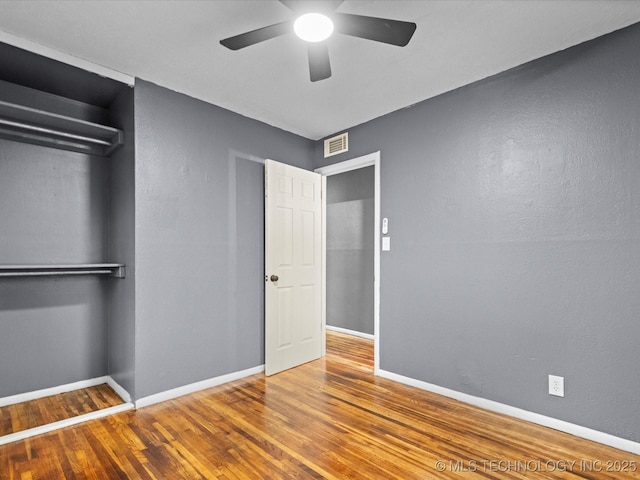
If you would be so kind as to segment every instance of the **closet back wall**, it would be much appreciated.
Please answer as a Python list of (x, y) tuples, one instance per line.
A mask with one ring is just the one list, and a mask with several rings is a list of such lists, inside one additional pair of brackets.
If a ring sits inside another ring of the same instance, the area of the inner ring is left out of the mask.
[[(105, 159), (0, 139), (0, 223), (2, 230), (0, 237), (0, 264), (14, 264), (87, 263), (104, 261), (106, 249), (105, 221), (108, 205), (108, 164)], [(105, 332), (106, 327), (104, 290), (98, 277), (66, 277), (0, 278), (0, 397), (12, 395), (105, 375), (107, 371)]]

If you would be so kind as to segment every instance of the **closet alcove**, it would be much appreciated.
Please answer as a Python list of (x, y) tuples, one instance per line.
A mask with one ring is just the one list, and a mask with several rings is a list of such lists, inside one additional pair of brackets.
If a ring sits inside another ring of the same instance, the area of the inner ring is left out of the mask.
[[(57, 395), (60, 401), (62, 392), (78, 390), (69, 415), (84, 415), (113, 404), (127, 405), (134, 391), (133, 373), (134, 297), (134, 178), (133, 87), (6, 44), (0, 44), (0, 420), (4, 426), (0, 434), (15, 435), (10, 427), (13, 422), (20, 429), (33, 427), (23, 420), (14, 418), (17, 404), (36, 398)], [(117, 394), (118, 401), (104, 399), (106, 389)], [(41, 416), (53, 422), (60, 419), (44, 411)], [(84, 391), (96, 387), (94, 394)]]

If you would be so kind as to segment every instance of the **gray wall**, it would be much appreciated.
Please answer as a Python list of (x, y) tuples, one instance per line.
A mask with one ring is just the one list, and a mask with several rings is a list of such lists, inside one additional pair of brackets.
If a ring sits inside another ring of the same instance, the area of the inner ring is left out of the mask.
[(264, 287), (263, 232), (264, 218), (263, 159), (268, 158), (311, 169), (313, 161), (313, 142), (223, 109), (168, 90), (139, 79), (135, 89), (136, 164), (135, 170), (136, 330), (135, 361), (135, 397), (140, 398), (198, 381), (264, 364), (264, 328), (263, 295)]
[(327, 277), (326, 298), (327, 325), (369, 334), (374, 334), (374, 320), (373, 316), (374, 292), (374, 167), (371, 166), (327, 177), (326, 205), (326, 273)]
[[(638, 339), (640, 335), (640, 86), (640, 26), (636, 25), (350, 129), (350, 153), (330, 158), (331, 163), (381, 150), (381, 216), (390, 218), (392, 251), (381, 253), (381, 369), (578, 424), (640, 442)], [(547, 392), (547, 374), (564, 375), (566, 398), (550, 397)], [(326, 164), (319, 141), (316, 147), (316, 168)]]
[[(0, 264), (92, 263), (104, 261), (107, 251), (108, 165), (105, 159), (6, 140), (0, 141)], [(63, 278), (42, 277), (38, 278), (0, 278), (0, 397), (61, 385), (107, 374), (105, 279), (91, 277)], [(44, 95), (34, 100), (43, 100), (39, 105), (63, 105), (63, 100)], [(76, 105), (68, 104), (68, 111), (76, 110)]]
[(108, 314), (107, 338), (109, 375), (133, 397), (135, 397), (135, 235), (135, 144), (134, 117), (134, 98), (133, 89), (126, 88), (115, 100), (110, 107), (110, 124), (123, 130), (125, 143), (107, 160), (109, 168), (108, 254), (107, 260), (126, 264), (126, 277), (122, 279), (110, 279), (106, 282)]

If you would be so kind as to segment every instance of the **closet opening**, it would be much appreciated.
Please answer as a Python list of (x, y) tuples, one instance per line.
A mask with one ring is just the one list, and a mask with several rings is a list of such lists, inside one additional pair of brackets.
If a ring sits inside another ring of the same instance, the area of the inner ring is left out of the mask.
[(43, 432), (48, 429), (129, 408), (134, 388), (133, 373), (134, 291), (134, 198), (133, 91), (130, 86), (7, 44), (0, 44), (0, 191), (0, 222), (4, 227), (0, 243), (0, 420), (0, 444)]

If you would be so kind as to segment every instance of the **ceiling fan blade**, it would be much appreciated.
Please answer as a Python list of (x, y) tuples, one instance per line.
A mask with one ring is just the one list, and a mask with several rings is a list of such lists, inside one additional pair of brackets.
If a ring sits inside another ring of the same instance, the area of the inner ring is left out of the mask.
[(310, 80), (314, 82), (328, 78), (331, 76), (331, 69), (328, 48), (327, 44), (323, 42), (319, 43), (308, 43), (308, 56), (309, 62)]
[(340, 13), (334, 13), (333, 17), (336, 32), (343, 34), (380, 42), (403, 47), (406, 46), (411, 39), (417, 27), (415, 23), (381, 18), (350, 14)]
[(287, 21), (261, 28), (221, 40), (220, 44), (232, 50), (238, 50), (270, 39), (275, 37), (293, 32), (293, 24), (291, 21)]

